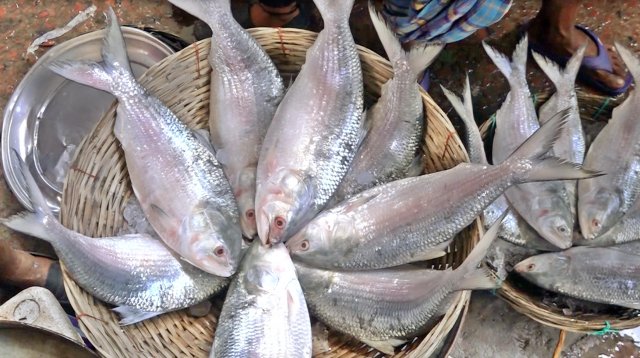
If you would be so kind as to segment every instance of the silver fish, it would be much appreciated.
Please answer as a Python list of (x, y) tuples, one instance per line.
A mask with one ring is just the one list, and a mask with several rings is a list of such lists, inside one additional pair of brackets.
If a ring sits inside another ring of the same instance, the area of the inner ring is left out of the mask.
[(211, 275), (179, 260), (163, 243), (145, 234), (132, 234), (115, 237), (91, 238), (68, 229), (61, 224), (50, 210), (48, 205), (26, 165), (16, 154), (17, 160), (21, 162), (21, 177), (29, 190), (34, 213), (25, 212), (2, 220), (2, 224), (14, 230), (37, 237), (51, 243), (70, 275), (82, 288), (95, 297), (103, 301), (118, 306), (113, 309), (123, 317), (119, 324), (128, 325), (167, 312), (185, 308), (203, 301), (214, 295), (227, 285), (228, 279)]
[[(483, 43), (486, 51), (496, 65), (508, 80), (511, 88), (506, 100), (496, 114), (496, 127), (493, 145), (493, 163), (501, 163), (521, 143), (539, 128), (539, 124), (526, 80), (527, 39), (526, 35), (515, 48), (512, 62), (485, 43)], [(505, 195), (513, 209), (545, 239), (560, 248), (566, 248), (571, 246), (573, 237), (574, 217), (572, 209), (569, 205), (568, 194), (564, 182), (547, 182), (543, 183), (528, 183), (515, 186), (506, 191)]]
[(51, 70), (71, 80), (112, 93), (118, 100), (117, 115), (114, 131), (123, 148), (133, 189), (150, 223), (164, 242), (185, 260), (207, 272), (226, 277), (234, 273), (239, 262), (242, 234), (239, 226), (237, 206), (232, 191), (220, 165), (209, 147), (159, 100), (138, 84), (131, 73), (123, 39), (115, 14), (111, 8), (108, 13), (109, 22), (102, 50), (103, 64), (94, 62), (58, 61), (48, 64)]
[(370, 15), (375, 28), (393, 67), (394, 76), (382, 86), (380, 100), (367, 111), (368, 132), (348, 171), (337, 190), (332, 201), (337, 203), (362, 191), (391, 181), (419, 175), (423, 169), (422, 155), (416, 156), (423, 136), (424, 122), (423, 105), (417, 78), (442, 50), (443, 45), (417, 46), (407, 53), (403, 50), (399, 41), (370, 3)]
[(342, 272), (322, 270), (296, 263), (296, 268), (310, 311), (324, 323), (331, 327), (356, 338), (385, 353), (393, 355), (395, 347), (429, 329), (448, 306), (452, 293), (459, 290), (476, 289), (490, 289), (499, 287), (491, 273), (484, 268), (477, 268), (497, 234), (500, 220), (498, 224), (486, 233), (461, 266), (456, 269), (436, 270), (403, 267), (369, 271)]
[(213, 70), (211, 74), (210, 119), (210, 130), (213, 147), (234, 192), (240, 213), (240, 222), (244, 236), (251, 238), (257, 234), (255, 218), (255, 199), (256, 171), (261, 145), (270, 123), (284, 92), (283, 80), (272, 60), (249, 33), (232, 17), (230, 0), (170, 0), (170, 2), (206, 22), (212, 29), (211, 49), (208, 60)]
[(607, 246), (627, 243), (633, 241), (640, 240), (640, 200), (636, 200), (633, 206), (614, 226), (607, 231), (593, 239), (586, 239), (582, 237), (575, 241), (575, 245), (590, 246)]
[(451, 169), (419, 177), (400, 180), (367, 190), (338, 205), (321, 213), (287, 242), (293, 257), (302, 262), (320, 268), (350, 270), (384, 268), (441, 256), (449, 242), (458, 232), (471, 223), (482, 211), (511, 185), (528, 181), (591, 177), (594, 173), (582, 169), (553, 157), (544, 157), (564, 122), (559, 114), (556, 119), (543, 126), (504, 162), (495, 166), (463, 163)]
[(325, 26), (306, 55), (306, 61), (295, 81), (284, 97), (267, 132), (258, 165), (257, 178), (256, 207), (258, 234), (263, 243), (277, 243), (287, 239), (321, 210), (332, 196), (346, 173), (363, 136), (363, 81), (360, 61), (349, 26), (348, 20), (354, 0), (337, 1), (333, 0), (314, 0), (324, 20)]
[[(612, 117), (592, 143), (585, 158), (585, 165), (605, 172), (607, 175), (598, 179), (592, 179), (578, 183), (578, 216), (582, 234), (588, 240), (593, 239), (612, 228), (631, 207), (636, 200), (640, 191), (640, 121), (638, 121), (638, 112), (640, 108), (640, 92), (636, 89), (627, 98), (624, 102), (613, 110)], [(623, 46), (616, 44), (618, 52), (633, 76), (636, 83), (640, 78), (640, 60)]]
[(597, 248), (581, 247), (576, 247), (557, 253), (548, 253), (527, 258), (516, 265), (514, 269), (528, 280), (542, 288), (585, 300), (631, 308), (640, 309), (640, 291), (638, 285), (640, 281), (640, 256), (638, 242), (618, 246)]
[(262, 245), (259, 240), (255, 240), (244, 258), (238, 273), (233, 279), (223, 306), (215, 336), (211, 357), (266, 357), (278, 358), (283, 357), (311, 357), (312, 338), (310, 320), (305, 300), (287, 249), (283, 244), (277, 244), (270, 248)]
[[(514, 210), (510, 208), (505, 196), (501, 195), (492, 203), (487, 206), (483, 213), (483, 225), (487, 230), (507, 211), (506, 217), (503, 219), (497, 237), (516, 245), (546, 251), (554, 251), (555, 247), (539, 236)], [(482, 164), (488, 164), (488, 160), (486, 154), (480, 131), (474, 118), (469, 78), (467, 74), (464, 87), (462, 100), (449, 90), (442, 86), (443, 92), (464, 123), (465, 131), (465, 140), (471, 163)]]

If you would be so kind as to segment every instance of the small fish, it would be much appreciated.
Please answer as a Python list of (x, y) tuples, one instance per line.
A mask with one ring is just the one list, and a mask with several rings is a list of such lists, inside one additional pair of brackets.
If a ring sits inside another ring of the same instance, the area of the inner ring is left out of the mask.
[(478, 267), (499, 230), (500, 220), (486, 233), (461, 266), (456, 269), (437, 270), (409, 267), (384, 269), (380, 270), (344, 272), (319, 269), (296, 263), (296, 268), (310, 311), (324, 323), (337, 330), (354, 337), (387, 354), (393, 355), (395, 347), (429, 329), (446, 310), (454, 292), (459, 290), (480, 289), (494, 289), (500, 286), (489, 271)]
[(289, 357), (311, 357), (312, 346), (311, 325), (304, 296), (296, 275), (296, 271), (284, 244), (277, 244), (270, 247), (263, 246), (259, 240), (255, 240), (244, 257), (238, 273), (232, 280), (224, 303), (215, 334), (211, 357), (227, 357), (231, 358), (258, 357), (272, 358)]
[(637, 242), (618, 246), (597, 248), (583, 247), (576, 247), (560, 252), (543, 254), (527, 258), (516, 265), (514, 270), (531, 282), (545, 289), (577, 298), (594, 302), (616, 305), (629, 308), (640, 309), (640, 288), (638, 284), (640, 280), (640, 247)]
[(210, 118), (209, 122), (212, 143), (235, 195), (240, 213), (240, 221), (244, 236), (252, 238), (256, 235), (255, 204), (256, 171), (261, 145), (274, 114), (284, 94), (283, 81), (276, 67), (271, 59), (256, 41), (233, 17), (229, 0), (170, 0), (170, 2), (206, 22), (212, 28), (211, 49), (208, 60), (213, 70), (211, 74)]
[[(578, 217), (581, 231), (585, 239), (590, 240), (607, 231), (615, 225), (632, 206), (636, 200), (640, 191), (640, 121), (637, 120), (640, 109), (640, 92), (636, 89), (618, 106), (613, 110), (612, 117), (595, 139), (588, 150), (585, 160), (585, 166), (596, 168), (608, 174), (601, 178), (588, 180), (578, 183)], [(633, 76), (636, 83), (640, 80), (640, 60), (633, 55), (629, 50), (619, 44), (615, 44), (618, 52)]]
[(239, 265), (242, 237), (239, 222), (237, 205), (228, 181), (208, 144), (182, 122), (160, 101), (139, 84), (132, 75), (126, 52), (124, 41), (113, 9), (108, 9), (108, 23), (102, 50), (103, 63), (68, 61), (62, 60), (53, 62), (48, 65), (51, 70), (62, 76), (75, 81), (113, 94), (118, 100), (117, 114), (114, 131), (124, 151), (127, 167), (133, 190), (148, 220), (163, 241), (186, 261), (209, 273), (225, 277), (231, 276)]
[(119, 324), (125, 325), (132, 324), (167, 312), (185, 308), (205, 300), (222, 290), (228, 283), (228, 279), (211, 275), (179, 260), (163, 243), (145, 234), (132, 234), (115, 237), (91, 238), (68, 229), (60, 223), (50, 209), (25, 163), (14, 153), (17, 161), (21, 163), (20, 176), (28, 188), (34, 213), (24, 212), (2, 220), (2, 224), (14, 230), (43, 239), (51, 244), (70, 275), (80, 286), (93, 296), (103, 301), (118, 306), (113, 309), (123, 317)]
[(417, 78), (442, 50), (443, 45), (417, 46), (407, 53), (403, 50), (393, 31), (389, 29), (370, 2), (370, 15), (375, 28), (393, 67), (394, 76), (382, 86), (380, 100), (367, 111), (368, 132), (351, 164), (350, 168), (334, 195), (333, 202), (338, 203), (362, 191), (391, 181), (419, 175), (423, 170), (422, 155), (416, 155), (423, 136), (424, 122), (423, 105)]
[(442, 256), (451, 239), (478, 216), (482, 211), (511, 185), (530, 181), (583, 178), (598, 174), (546, 155), (564, 122), (562, 112), (532, 136), (504, 162), (494, 166), (464, 163), (445, 171), (397, 181), (367, 190), (336, 206), (321, 213), (287, 242), (293, 257), (300, 262), (320, 268), (350, 270), (385, 268)]
[[(527, 38), (526, 35), (516, 47), (513, 56), (513, 62), (483, 42), (487, 53), (509, 82), (511, 90), (503, 104), (496, 114), (496, 126), (493, 144), (493, 164), (501, 163), (516, 147), (533, 134), (539, 127), (538, 120), (526, 79)], [(552, 182), (519, 184), (509, 189), (504, 193), (511, 207), (533, 228), (545, 239), (559, 248), (568, 248), (572, 244), (574, 221), (574, 210), (569, 204), (567, 189), (564, 182), (556, 182)]]
[(354, 0), (314, 0), (322, 16), (325, 26), (307, 52), (306, 61), (295, 81), (286, 94), (278, 108), (265, 137), (257, 168), (256, 217), (259, 236), (263, 243), (275, 243), (285, 241), (319, 212), (331, 198), (347, 171), (356, 153), (364, 135), (363, 79), (360, 61), (348, 22)]

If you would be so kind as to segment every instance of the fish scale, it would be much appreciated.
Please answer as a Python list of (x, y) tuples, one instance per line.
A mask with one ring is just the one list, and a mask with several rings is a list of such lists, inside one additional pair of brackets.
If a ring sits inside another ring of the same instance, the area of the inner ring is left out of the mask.
[(557, 253), (546, 254), (530, 257), (517, 264), (514, 269), (528, 280), (541, 287), (573, 297), (599, 303), (612, 304), (630, 308), (640, 309), (640, 291), (637, 286), (640, 279), (640, 263), (638, 252), (640, 247), (637, 242), (611, 247), (596, 248), (586, 247), (577, 247)]
[(111, 8), (108, 13), (108, 25), (102, 49), (103, 63), (56, 61), (48, 65), (51, 70), (74, 81), (112, 93), (118, 100), (114, 133), (122, 146), (132, 187), (145, 215), (154, 229), (165, 243), (187, 261), (203, 270), (216, 275), (228, 277), (234, 273), (238, 264), (242, 242), (237, 205), (228, 181), (209, 144), (204, 142), (193, 132), (167, 107), (137, 82), (133, 76), (127, 59), (125, 46), (115, 14)]
[(333, 194), (346, 173), (360, 143), (363, 131), (363, 84), (360, 60), (349, 28), (348, 17), (354, 0), (344, 1), (315, 0), (325, 22), (325, 27), (307, 52), (305, 64), (282, 100), (268, 129), (258, 163), (257, 177), (256, 210), (259, 237), (264, 243), (284, 241), (321, 210)]
[(209, 124), (212, 144), (216, 151), (217, 159), (222, 163), (224, 171), (234, 191), (240, 213), (240, 220), (244, 236), (252, 238), (256, 233), (256, 226), (254, 214), (255, 202), (256, 170), (263, 139), (279, 103), (284, 94), (283, 81), (273, 61), (256, 41), (233, 17), (229, 0), (171, 0), (172, 3), (206, 22), (212, 28), (211, 48), (208, 58), (211, 68), (210, 113)]

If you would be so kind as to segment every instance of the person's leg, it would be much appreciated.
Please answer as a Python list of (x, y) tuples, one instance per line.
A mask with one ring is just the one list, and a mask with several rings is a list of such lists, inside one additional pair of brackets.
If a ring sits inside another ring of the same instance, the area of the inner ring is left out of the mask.
[[(598, 56), (597, 46), (585, 32), (575, 28), (576, 20), (581, 0), (543, 0), (541, 9), (537, 15), (530, 23), (528, 33), (531, 41), (545, 47), (548, 51), (561, 56), (571, 56), (585, 41), (588, 45), (584, 57)], [(601, 70), (592, 70), (590, 75), (609, 88), (615, 89), (624, 87), (626, 70), (623, 63), (612, 44), (606, 47), (613, 68), (612, 72)]]

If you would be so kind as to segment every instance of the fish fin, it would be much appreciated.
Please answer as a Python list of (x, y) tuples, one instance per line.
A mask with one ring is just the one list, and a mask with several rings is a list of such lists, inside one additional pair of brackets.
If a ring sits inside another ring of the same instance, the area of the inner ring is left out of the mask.
[(213, 153), (215, 154), (216, 153), (215, 148), (214, 148), (209, 136), (209, 132), (205, 129), (194, 129), (192, 131), (197, 140), (204, 146)]
[(119, 314), (121, 318), (118, 325), (124, 326), (134, 324), (151, 318), (163, 314), (169, 311), (151, 312), (145, 311), (129, 306), (117, 306), (111, 310)]
[(473, 113), (470, 92), (468, 75), (467, 75), (463, 94), (464, 102), (455, 94), (441, 85), (441, 87), (445, 95), (464, 123), (466, 134), (466, 140), (471, 162), (481, 164), (487, 164), (487, 160), (481, 135), (475, 120)]
[(566, 124), (571, 112), (571, 108), (566, 108), (555, 115), (545, 123), (519, 147), (512, 154), (504, 163), (506, 165), (516, 165), (524, 159), (527, 163), (528, 168), (517, 175), (516, 182), (521, 183), (533, 181), (558, 180), (583, 179), (603, 175), (603, 173), (596, 171), (583, 168), (578, 164), (569, 162), (556, 157), (546, 155), (552, 146), (562, 133), (562, 129)]
[(393, 67), (400, 61), (407, 61), (410, 69), (415, 74), (416, 80), (435, 59), (444, 47), (444, 44), (427, 44), (423, 46), (415, 46), (408, 53), (403, 49), (401, 43), (396, 34), (387, 24), (380, 13), (377, 12), (372, 1), (369, 1), (369, 14), (375, 29), (388, 57)]
[(492, 289), (496, 289), (501, 287), (501, 284), (498, 280), (488, 268), (484, 267), (480, 267), (462, 277), (461, 281), (457, 281), (456, 286), (458, 290), (469, 290)]
[(411, 163), (405, 172), (407, 178), (408, 177), (413, 177), (420, 176), (422, 173), (424, 169), (423, 162), (423, 156), (422, 154), (418, 154), (412, 161)]
[[(637, 87), (640, 80), (640, 59), (636, 56), (624, 46), (618, 42), (614, 42), (618, 53), (629, 70)], [(636, 88), (636, 92), (638, 91)]]
[(351, 13), (354, 4), (354, 0), (314, 0), (314, 3), (319, 11), (324, 22), (326, 29), (328, 24), (338, 22), (347, 22)]
[(424, 72), (435, 60), (444, 48), (444, 44), (431, 43), (431, 44), (422, 45), (418, 45), (410, 49), (407, 55), (408, 56), (409, 66), (411, 70), (418, 80)]
[(510, 62), (508, 58), (503, 54), (500, 53), (495, 49), (483, 41), (483, 46), (485, 50), (494, 63), (507, 79), (511, 85), (516, 78), (526, 78), (526, 63), (528, 51), (528, 38), (526, 34), (516, 46), (516, 47), (512, 55), (512, 61)]
[(127, 56), (125, 43), (115, 13), (110, 6), (107, 12), (108, 24), (103, 42), (102, 53), (104, 64), (88, 61), (78, 61), (62, 60), (49, 63), (48, 66), (52, 71), (66, 78), (82, 84), (113, 93), (113, 85), (117, 81), (113, 76), (114, 73), (118, 72), (118, 79), (121, 80), (124, 73), (133, 80), (131, 69)]
[(431, 250), (427, 252), (418, 254), (413, 256), (408, 260), (407, 259), (407, 263), (411, 263), (420, 262), (426, 261), (441, 257), (445, 255), (446, 255), (446, 251), (442, 250), (436, 250), (438, 249), (434, 250)]
[(562, 87), (567, 88), (567, 86), (573, 87), (575, 82), (576, 77), (580, 68), (586, 47), (586, 44), (583, 44), (570, 59), (564, 69), (563, 71), (558, 64), (551, 60), (535, 52), (532, 52), (532, 56), (539, 66), (554, 84), (557, 90), (560, 90)]
[(170, 219), (170, 216), (161, 208), (157, 205), (152, 203), (151, 205), (150, 203), (150, 208), (157, 214), (165, 219)]
[(472, 250), (468, 256), (457, 270), (461, 270), (464, 274), (467, 272), (473, 272), (478, 265), (482, 262), (490, 246), (497, 237), (504, 219), (507, 215), (509, 211), (507, 210), (500, 215), (500, 216), (484, 234), (480, 240)]
[(394, 339), (390, 339), (382, 341), (365, 340), (361, 339), (362, 342), (375, 349), (383, 353), (390, 355), (395, 355), (395, 347), (402, 345), (406, 342), (406, 340)]
[(6, 218), (0, 219), (0, 223), (16, 231), (35, 237), (39, 238), (48, 242), (52, 242), (56, 239), (50, 235), (50, 233), (43, 224), (42, 217), (34, 213), (25, 211)]
[(31, 202), (31, 206), (30, 210), (34, 211), (38, 216), (53, 216), (53, 213), (38, 186), (30, 171), (28, 166), (20, 156), (16, 150), (12, 148), (11, 150), (11, 154), (16, 162), (19, 163), (19, 169), (15, 174), (19, 176), (18, 179), (27, 189), (29, 193), (29, 198)]

